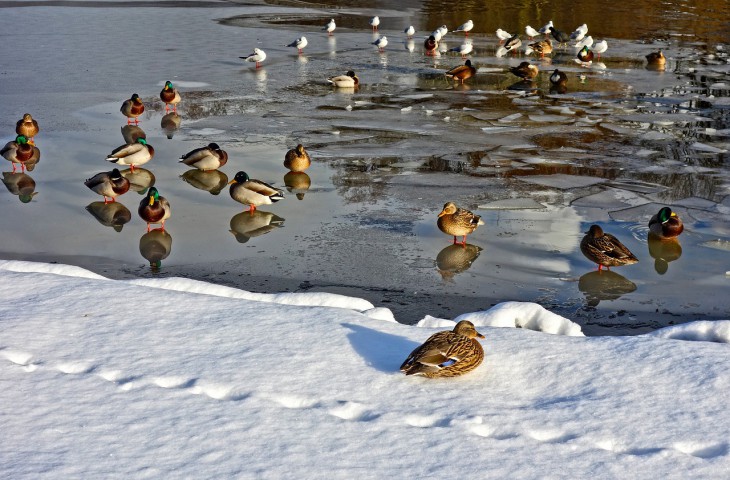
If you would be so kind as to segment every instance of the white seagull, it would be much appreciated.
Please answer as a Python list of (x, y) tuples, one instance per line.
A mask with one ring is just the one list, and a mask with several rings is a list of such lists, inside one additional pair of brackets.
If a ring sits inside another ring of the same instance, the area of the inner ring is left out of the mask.
[(464, 32), (466, 37), (467, 36), (468, 36), (470, 31), (473, 29), (473, 22), (470, 18), (469, 20), (460, 26), (455, 29), (454, 32)]
[(600, 55), (606, 51), (608, 46), (606, 40), (602, 40), (594, 44), (594, 49), (593, 47), (594, 52), (598, 54), (598, 60), (600, 60)]
[(462, 57), (463, 58), (468, 54), (472, 52), (474, 46), (470, 43), (465, 43), (457, 47), (455, 47), (449, 50), (451, 51), (459, 53)]
[(378, 27), (380, 23), (380, 20), (378, 16), (375, 16), (371, 18), (370, 23), (371, 26), (373, 31), (379, 30), (378, 29)]
[(323, 30), (327, 31), (329, 36), (331, 36), (336, 28), (336, 24), (334, 20), (335, 19), (331, 19), (329, 23), (326, 24), (323, 28)]
[(441, 31), (440, 27), (439, 27), (431, 33), (431, 36), (433, 36), (436, 42), (440, 42), (440, 39), (441, 41), (443, 35)]
[(583, 23), (581, 26), (577, 27), (575, 31), (570, 36), (571, 40), (574, 40), (579, 41), (587, 34), (588, 30), (587, 24)]
[(536, 36), (538, 36), (540, 32), (539, 32), (529, 25), (525, 27), (525, 31), (529, 38), (532, 39)]
[(248, 62), (256, 62), (256, 68), (260, 68), (260, 63), (264, 61), (266, 57), (266, 53), (262, 50), (258, 48), (254, 48), (253, 53), (246, 57), (238, 57)]
[(445, 25), (439, 26), (437, 30), (440, 32), (442, 37), (445, 36), (448, 32), (448, 27)]
[(589, 48), (593, 45), (594, 42), (592, 36), (589, 35), (584, 38), (578, 42), (573, 47), (577, 49), (581, 49), (585, 46)]
[(298, 53), (302, 53), (303, 48), (307, 46), (308, 42), (306, 38), (306, 37), (303, 36), (298, 38), (293, 42), (286, 46), (290, 47), (294, 47), (298, 49)]
[(550, 27), (554, 27), (553, 22), (551, 19), (550, 21), (539, 30), (539, 33), (543, 34), (548, 35), (552, 32), (550, 32)]
[(378, 48), (380, 52), (383, 52), (385, 47), (388, 43), (387, 37), (385, 36), (381, 36), (371, 44), (375, 45)]
[(500, 28), (496, 30), (496, 35), (499, 39), (500, 41), (499, 43), (501, 44), (512, 37), (512, 34), (508, 33)]
[(414, 26), (410, 25), (404, 31), (404, 32), (408, 38), (412, 38), (415, 33), (415, 29)]

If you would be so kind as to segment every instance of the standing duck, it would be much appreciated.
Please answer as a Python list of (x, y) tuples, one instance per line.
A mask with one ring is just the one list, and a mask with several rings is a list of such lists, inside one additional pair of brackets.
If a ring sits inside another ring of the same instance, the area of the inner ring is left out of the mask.
[(138, 123), (138, 117), (142, 115), (145, 108), (143, 103), (141, 99), (135, 92), (130, 99), (124, 101), (120, 109), (121, 113), (123, 113), (127, 118), (127, 124), (130, 124), (133, 119), (136, 126)]
[(0, 153), (4, 158), (12, 163), (13, 173), (15, 173), (17, 163), (21, 166), (21, 170), (25, 173), (25, 165), (33, 156), (36, 150), (31, 142), (29, 142), (26, 137), (22, 135), (18, 135), (15, 140), (7, 143), (0, 151)]
[(169, 107), (171, 104), (175, 113), (177, 110), (177, 105), (181, 100), (179, 93), (173, 85), (171, 81), (166, 81), (165, 85), (163, 89), (160, 93), (160, 98), (165, 104), (165, 109), (166, 113), (169, 112)]
[(210, 143), (208, 146), (199, 148), (191, 151), (185, 154), (180, 157), (180, 162), (203, 171), (215, 170), (226, 164), (228, 159), (228, 155), (226, 151), (222, 150), (217, 143)]
[(88, 179), (83, 183), (94, 192), (104, 197), (104, 204), (107, 204), (107, 197), (111, 197), (111, 202), (115, 202), (116, 197), (125, 193), (130, 189), (130, 183), (128, 179), (121, 175), (120, 171), (116, 168), (109, 172), (105, 172), (99, 173)]
[(426, 54), (430, 56), (434, 55), (438, 48), (438, 41), (434, 35), (430, 35), (424, 42), (424, 47)]
[(239, 171), (229, 183), (230, 187), (229, 193), (233, 199), (245, 205), (249, 205), (249, 211), (252, 215), (257, 206), (274, 203), (284, 198), (283, 192), (259, 180), (251, 179), (244, 171)]
[(458, 322), (452, 331), (444, 331), (436, 333), (430, 337), (421, 345), (414, 350), (401, 365), (400, 370), (407, 375), (421, 375), (429, 378), (452, 377), (461, 375), (472, 371), (482, 363), (484, 356), (483, 348), (476, 338), (485, 338), (482, 334), (478, 332), (472, 322), (465, 320)]
[(534, 79), (538, 75), (539, 71), (538, 67), (529, 63), (530, 62), (523, 61), (516, 67), (511, 67), (510, 72), (519, 77), (528, 80)]
[(311, 164), (311, 160), (309, 154), (304, 148), (302, 144), (298, 144), (295, 149), (291, 149), (285, 154), (284, 166), (292, 172), (302, 172), (307, 169), (308, 169)]
[(359, 79), (356, 75), (354, 71), (349, 71), (344, 75), (342, 75), (328, 78), (327, 81), (336, 87), (341, 88), (353, 88), (359, 86)]
[(33, 141), (35, 135), (37, 135), (39, 131), (39, 127), (37, 121), (32, 118), (31, 114), (25, 113), (22, 118), (16, 124), (16, 134), (24, 136), (31, 142)]
[(670, 207), (663, 207), (660, 211), (651, 218), (648, 225), (650, 232), (663, 240), (672, 239), (680, 235), (683, 231), (683, 223), (676, 213), (672, 211)]
[(635, 264), (638, 260), (615, 236), (603, 232), (602, 228), (598, 225), (592, 225), (581, 241), (580, 248), (583, 254), (590, 260), (598, 265), (599, 272), (602, 267), (612, 267)]
[(464, 65), (457, 66), (445, 72), (445, 75), (455, 80), (459, 80), (461, 84), (467, 79), (475, 75), (476, 73), (476, 68), (472, 66), (471, 60), (467, 59)]
[(589, 50), (587, 46), (583, 46), (579, 52), (578, 51), (577, 57), (579, 61), (585, 63), (589, 63), (593, 61), (594, 55), (593, 51)]
[(545, 55), (545, 54), (549, 54), (553, 52), (553, 48), (551, 40), (545, 39), (546, 40), (535, 42), (528, 45), (532, 50), (539, 54), (542, 59)]
[(443, 210), (439, 213), (437, 223), (439, 229), (443, 232), (454, 237), (453, 243), (457, 244), (457, 236), (462, 236), (462, 245), (466, 245), (466, 236), (474, 232), (479, 225), (485, 225), (481, 217), (465, 209), (459, 208), (452, 202), (449, 202), (444, 205)]
[(113, 150), (111, 154), (105, 159), (118, 165), (129, 165), (133, 173), (135, 167), (145, 164), (153, 158), (155, 152), (153, 147), (147, 143), (144, 138), (138, 138), (136, 142), (123, 145)]
[(155, 187), (151, 187), (148, 191), (146, 196), (142, 200), (139, 205), (138, 212), (140, 216), (147, 224), (147, 231), (150, 232), (150, 224), (157, 223), (161, 224), (161, 227), (164, 232), (164, 223), (171, 215), (171, 210), (170, 205), (166, 198), (160, 196), (158, 191)]

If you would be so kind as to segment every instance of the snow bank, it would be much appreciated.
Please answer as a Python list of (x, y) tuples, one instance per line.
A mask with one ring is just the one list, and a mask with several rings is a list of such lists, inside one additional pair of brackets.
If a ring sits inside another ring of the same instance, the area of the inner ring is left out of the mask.
[(58, 275), (83, 278), (98, 279), (107, 279), (104, 277), (94, 273), (80, 267), (60, 264), (52, 264), (35, 262), (8, 260), (0, 260), (0, 270), (5, 270), (15, 272), (38, 273), (48, 273)]
[(660, 338), (690, 341), (700, 341), (722, 343), (730, 343), (730, 320), (722, 321), (697, 321), (664, 328), (647, 334), (646, 335)]

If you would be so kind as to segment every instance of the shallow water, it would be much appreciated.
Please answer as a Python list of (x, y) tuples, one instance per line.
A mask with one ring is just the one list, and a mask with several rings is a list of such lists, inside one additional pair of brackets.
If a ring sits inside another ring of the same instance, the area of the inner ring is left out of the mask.
[[(509, 90), (519, 80), (506, 70), (527, 58), (496, 57), (497, 41), (492, 35), (472, 34), (478, 75), (460, 86), (448, 82), (441, 72), (463, 61), (449, 52), (433, 58), (423, 56), (419, 32), (411, 52), (400, 25), (410, 19), (420, 30), (436, 21), (443, 4), (428, 2), (422, 10), (397, 11), (387, 3), (381, 27), (391, 40), (384, 54), (377, 52), (366, 23), (373, 10), (316, 10), (267, 6), (199, 8), (101, 8), (53, 7), (3, 8), (4, 75), (0, 76), (0, 96), (4, 113), (0, 127), (10, 141), (14, 122), (27, 110), (40, 120), (42, 131), (35, 140), (43, 156), (30, 175), (38, 192), (29, 203), (21, 203), (12, 188), (0, 193), (2, 256), (79, 264), (109, 276), (184, 275), (257, 291), (322, 290), (361, 296), (393, 309), (399, 321), (412, 323), (427, 314), (450, 317), (507, 300), (535, 301), (582, 324), (588, 334), (631, 334), (686, 320), (727, 318), (730, 222), (728, 63), (724, 44), (707, 43), (714, 20), (692, 38), (691, 24), (676, 22), (667, 37), (637, 37), (631, 29), (607, 29), (610, 45), (601, 64), (587, 68), (574, 64), (572, 47), (536, 63), (543, 70), (535, 84)], [(144, 168), (154, 175), (154, 184), (172, 204), (173, 215), (166, 225), (167, 234), (148, 234), (136, 211), (142, 195), (131, 191), (118, 199), (127, 208), (99, 206), (100, 198), (84, 187), (83, 180), (112, 167), (102, 159), (124, 141), (119, 104), (133, 92), (139, 93), (148, 105), (140, 126), (158, 153)], [(598, 275), (577, 248), (583, 233), (594, 222), (616, 235), (641, 259), (639, 264)], [(285, 189), (287, 199), (246, 215), (222, 185), (240, 170)], [(468, 238), (468, 248), (453, 247), (436, 226), (435, 216), (447, 200), (480, 213), (487, 224)], [(686, 223), (679, 247), (648, 245), (646, 222), (664, 204), (672, 204)], [(200, 175), (176, 162), (181, 155), (214, 140), (231, 156), (219, 175)], [(182, 91), (179, 130), (163, 129), (164, 110), (156, 96), (168, 78)], [(302, 142), (315, 159), (306, 175), (288, 175), (282, 164), (285, 151)], [(23, 49), (20, 24), (38, 39), (31, 66), (11, 60), (6, 53)], [(363, 82), (357, 91), (333, 90), (323, 79), (354, 68)], [(665, 71), (646, 70), (643, 56), (661, 45), (670, 60)], [(551, 93), (547, 73), (557, 66), (570, 76), (567, 93)], [(237, 59), (259, 45), (269, 56), (259, 71)], [(328, 38), (319, 29), (332, 15), (343, 20), (334, 37)], [(285, 45), (304, 33), (310, 43), (301, 57)], [(464, 38), (449, 34), (444, 43), (455, 48)], [(461, 24), (461, 9), (442, 21)], [(146, 259), (162, 260), (161, 270), (151, 269)], [(544, 14), (529, 17), (537, 29)]]

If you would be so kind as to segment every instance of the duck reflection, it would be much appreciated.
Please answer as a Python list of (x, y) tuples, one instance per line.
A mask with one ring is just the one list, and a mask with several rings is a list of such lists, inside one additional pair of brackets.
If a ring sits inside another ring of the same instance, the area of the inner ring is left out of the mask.
[(191, 169), (182, 174), (181, 178), (187, 183), (198, 189), (207, 191), (213, 195), (218, 195), (221, 191), (228, 183), (228, 178), (226, 174), (217, 170), (204, 171), (195, 169)]
[(648, 238), (648, 247), (650, 256), (655, 259), (654, 268), (657, 273), (663, 275), (668, 271), (669, 263), (680, 258), (682, 254), (682, 246), (676, 238), (670, 239), (663, 239), (653, 233), (649, 233)]
[(481, 247), (466, 243), (468, 244), (452, 244), (442, 249), (436, 257), (436, 261), (437, 269), (444, 280), (452, 280), (455, 275), (462, 273), (470, 268), (473, 263), (478, 257), (483, 249)]
[(529, 80), (525, 79), (518, 81), (506, 88), (509, 90), (529, 92), (534, 91), (537, 89), (535, 81)]
[(22, 203), (29, 203), (38, 192), (35, 191), (36, 184), (33, 178), (26, 173), (3, 172), (3, 177), (2, 181), (10, 193), (17, 196)]
[(550, 86), (549, 92), (552, 94), (563, 94), (567, 93), (568, 89), (567, 90), (567, 85), (563, 84), (554, 84)]
[(580, 277), (578, 285), (579, 290), (583, 293), (586, 298), (588, 306), (596, 307), (601, 300), (615, 300), (626, 294), (630, 293), (636, 290), (637, 286), (632, 282), (614, 271), (605, 270), (603, 271), (592, 271), (585, 274)]
[(111, 227), (117, 232), (121, 232), (124, 225), (131, 220), (131, 213), (129, 209), (119, 202), (113, 202), (105, 203), (101, 201), (95, 201), (86, 206), (86, 210), (104, 226)]
[(153, 272), (159, 271), (162, 261), (170, 255), (172, 244), (172, 237), (168, 231), (157, 228), (145, 233), (140, 239), (139, 247), (141, 255), (150, 263), (150, 267)]
[(164, 115), (161, 119), (161, 128), (167, 137), (168, 139), (172, 139), (175, 132), (180, 128), (182, 117), (178, 113), (173, 111)]
[(236, 238), (239, 243), (246, 243), (251, 238), (266, 234), (277, 228), (283, 227), (284, 219), (272, 213), (256, 209), (251, 214), (248, 211), (242, 212), (233, 216), (230, 221), (230, 231)]
[(141, 138), (146, 140), (146, 134), (142, 128), (138, 126), (134, 125), (126, 125), (121, 127), (121, 132), (124, 139), (127, 144), (132, 144), (137, 143), (137, 140)]
[(295, 194), (298, 200), (303, 200), (305, 194), (311, 186), (311, 178), (304, 172), (297, 172), (289, 171), (284, 177), (284, 183), (288, 191)]
[(130, 183), (130, 189), (142, 195), (144, 195), (149, 187), (154, 186), (156, 180), (154, 174), (150, 171), (144, 168), (136, 167), (134, 171), (127, 169), (121, 171), (122, 176), (128, 179)]

